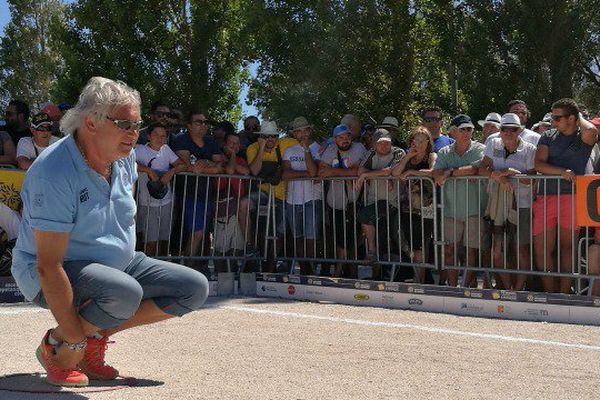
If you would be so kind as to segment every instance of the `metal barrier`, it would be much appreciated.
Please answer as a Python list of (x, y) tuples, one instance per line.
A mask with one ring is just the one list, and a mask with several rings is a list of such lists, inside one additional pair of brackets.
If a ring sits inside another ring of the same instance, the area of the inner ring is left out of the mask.
[[(589, 230), (581, 237), (576, 229), (570, 229), (568, 237), (555, 233), (548, 218), (558, 218), (568, 210), (574, 227), (573, 197), (564, 193), (553, 196), (555, 189), (574, 190), (557, 176), (521, 175), (512, 178), (513, 192), (501, 190), (487, 178), (477, 176), (450, 178), (437, 191), (431, 178), (411, 177), (404, 181), (388, 177), (370, 178), (361, 185), (356, 178), (305, 178), (282, 183), (286, 198), (275, 187), (252, 177), (220, 175), (204, 176), (186, 173), (176, 176), (171, 185), (174, 193), (172, 200), (154, 209), (144, 201), (145, 180), (140, 178), (137, 195), (140, 208), (138, 215), (139, 238), (145, 252), (160, 258), (176, 260), (193, 267), (206, 268), (208, 260), (213, 260), (216, 271), (228, 271), (245, 268), (258, 271), (294, 273), (298, 268), (302, 274), (328, 274), (356, 278), (358, 265), (369, 266), (376, 280), (412, 279), (424, 283), (428, 270), (439, 270), (442, 279), (452, 285), (458, 285), (458, 271), (463, 271), (462, 286), (472, 286), (477, 273), (483, 273), (483, 285), (489, 285), (494, 278), (498, 287), (518, 290), (523, 288), (529, 276), (542, 276), (544, 280), (560, 278), (563, 292), (572, 278), (593, 279), (597, 275), (587, 274), (586, 265)], [(542, 215), (534, 217), (535, 206)], [(541, 232), (534, 238), (534, 226)], [(578, 280), (575, 290), (583, 290)]]

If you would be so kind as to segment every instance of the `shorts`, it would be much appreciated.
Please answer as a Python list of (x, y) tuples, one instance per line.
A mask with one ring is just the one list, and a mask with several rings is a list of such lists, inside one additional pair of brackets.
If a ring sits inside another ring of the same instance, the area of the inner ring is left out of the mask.
[(294, 238), (303, 238), (309, 240), (314, 240), (318, 238), (322, 221), (322, 200), (313, 200), (303, 204), (286, 204), (286, 210), (287, 214), (286, 219)]
[(358, 212), (357, 221), (361, 224), (377, 226), (382, 226), (382, 224), (387, 224), (388, 215), (390, 219), (392, 215), (397, 215), (394, 213), (398, 210), (390, 204), (389, 204), (384, 200), (380, 200), (375, 203), (368, 205), (364, 207)]
[[(151, 299), (163, 312), (175, 316), (182, 316), (201, 307), (208, 295), (209, 287), (206, 277), (193, 269), (166, 261), (153, 259), (138, 251), (129, 264), (120, 269), (91, 261), (64, 261), (63, 266), (73, 290), (73, 302), (82, 318), (93, 325), (103, 329), (115, 328), (131, 318), (139, 308), (141, 301)], [(49, 308), (41, 290), (33, 300), (36, 305), (45, 308)]]
[(246, 241), (245, 239), (238, 221), (237, 215), (231, 215), (227, 217), (216, 218), (214, 226), (214, 245), (216, 256), (225, 253), (231, 250), (244, 250)]
[[(489, 244), (491, 238), (490, 233), (489, 224), (478, 216), (469, 216), (465, 225), (465, 219), (444, 218), (443, 222), (444, 236), (445, 242), (449, 244), (459, 243), (463, 243), (470, 248), (489, 248)], [(466, 237), (468, 232), (468, 237)]]
[(402, 212), (400, 218), (401, 227), (404, 237), (408, 237), (410, 241), (413, 250), (421, 250), (424, 246), (424, 242), (427, 243), (432, 238), (433, 232), (433, 219), (428, 218), (424, 218), (419, 214), (414, 213)]
[[(285, 231), (285, 214), (283, 210), (284, 206), (283, 201), (278, 199), (274, 199), (271, 203), (271, 207), (275, 207), (276, 232), (277, 236), (283, 236)], [(257, 206), (267, 206), (269, 203), (269, 194), (262, 191), (254, 190), (248, 195), (248, 199), (253, 203), (249, 211), (255, 211), (257, 208)], [(273, 214), (271, 210), (270, 211), (269, 229), (271, 229), (272, 223)]]
[[(506, 229), (507, 239), (509, 242), (519, 246), (531, 244), (531, 224), (530, 209), (519, 208), (518, 221), (518, 225), (508, 222), (506, 224)], [(494, 236), (495, 240), (503, 240), (504, 236), (504, 230), (500, 231), (494, 231)]]
[(194, 232), (204, 232), (210, 224), (208, 223), (212, 217), (212, 206), (201, 201), (189, 198), (185, 200), (184, 213), (184, 230), (187, 232), (191, 232), (192, 226), (194, 227)]
[(153, 242), (159, 240), (169, 240), (171, 228), (171, 219), (172, 203), (161, 206), (139, 206), (137, 216), (138, 223), (137, 230), (141, 235), (141, 239), (145, 242)]
[(566, 229), (578, 229), (572, 213), (575, 198), (573, 194), (561, 194), (560, 196), (556, 195), (552, 195), (538, 196), (532, 205), (534, 217), (533, 226), (533, 235), (537, 236), (548, 230), (553, 228), (560, 224), (560, 227)]

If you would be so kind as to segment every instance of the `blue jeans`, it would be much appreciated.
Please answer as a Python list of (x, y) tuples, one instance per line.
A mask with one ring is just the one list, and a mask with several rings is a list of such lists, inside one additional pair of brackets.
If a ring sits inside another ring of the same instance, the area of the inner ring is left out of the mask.
[(318, 238), (318, 234), (322, 219), (322, 200), (312, 200), (314, 201), (309, 201), (304, 204), (295, 205), (291, 204), (286, 204), (286, 210), (287, 214), (286, 219), (294, 238), (303, 238), (309, 240), (314, 240)]
[[(131, 318), (138, 309), (143, 300), (150, 299), (165, 313), (175, 316), (182, 316), (201, 307), (207, 298), (209, 290), (208, 281), (204, 275), (185, 266), (151, 258), (138, 251), (129, 265), (123, 270), (90, 261), (67, 261), (62, 264), (73, 288), (74, 304), (78, 309), (80, 316), (91, 324), (102, 329), (115, 328)], [(44, 308), (48, 307), (41, 291), (32, 302)]]

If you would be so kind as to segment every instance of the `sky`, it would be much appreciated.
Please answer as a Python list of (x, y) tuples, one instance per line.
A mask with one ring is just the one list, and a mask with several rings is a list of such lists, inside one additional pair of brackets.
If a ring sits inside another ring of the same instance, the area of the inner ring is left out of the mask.
[[(10, 18), (9, 10), (8, 5), (6, 0), (0, 0), (0, 36), (4, 35), (4, 29), (5, 25), (9, 22)], [(248, 87), (243, 87), (239, 99), (240, 104), (241, 102), (243, 115), (257, 115), (258, 111), (254, 106), (247, 106), (246, 101), (248, 91)], [(256, 65), (252, 64), (251, 67), (251, 73), (254, 77), (256, 73)], [(238, 124), (238, 128), (242, 129), (241, 128), (241, 120)]]

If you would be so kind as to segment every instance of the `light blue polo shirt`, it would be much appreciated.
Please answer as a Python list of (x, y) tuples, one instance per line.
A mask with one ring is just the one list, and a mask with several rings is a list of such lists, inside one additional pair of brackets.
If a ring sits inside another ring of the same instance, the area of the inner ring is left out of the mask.
[(63, 261), (87, 260), (124, 270), (133, 258), (135, 250), (135, 220), (136, 206), (133, 195), (133, 186), (138, 176), (135, 163), (135, 154), (133, 150), (128, 157), (113, 162), (111, 185), (100, 175), (88, 166), (78, 148), (73, 135), (69, 135), (47, 148), (33, 163), (26, 175), (21, 192), (23, 204), (23, 216), (18, 238), (13, 253), (12, 273), (20, 290), (28, 300), (32, 300), (41, 290), (36, 269), (36, 250), (33, 230), (57, 232), (68, 232), (70, 236), (67, 252)]

